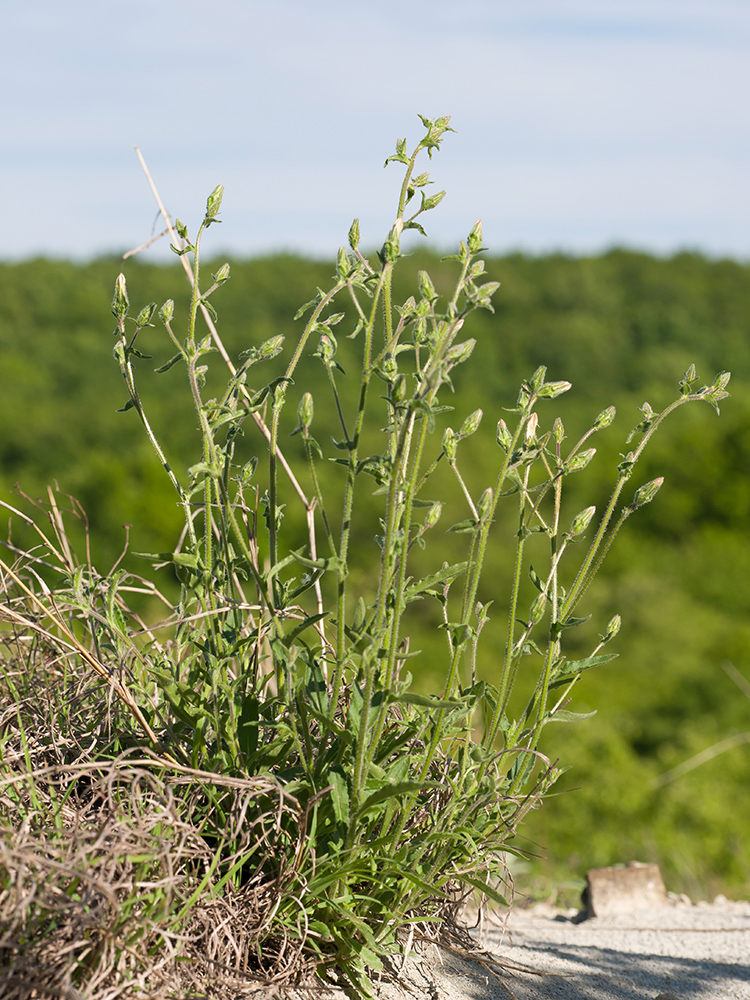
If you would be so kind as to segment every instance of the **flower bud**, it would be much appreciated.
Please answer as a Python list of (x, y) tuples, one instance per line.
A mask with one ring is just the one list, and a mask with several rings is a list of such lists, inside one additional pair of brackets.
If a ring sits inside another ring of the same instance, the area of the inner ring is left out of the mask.
[(269, 359), (274, 357), (281, 351), (284, 340), (284, 335), (276, 335), (263, 343), (259, 350), (260, 357), (264, 359)]
[(554, 422), (552, 430), (553, 437), (558, 444), (561, 444), (565, 437), (563, 422), (558, 416)]
[(498, 444), (503, 450), (507, 452), (511, 446), (512, 442), (512, 437), (506, 423), (503, 419), (500, 419), (497, 424), (496, 439)]
[(223, 196), (224, 190), (223, 185), (218, 184), (209, 196), (207, 200), (206, 213), (205, 217), (207, 221), (214, 221), (219, 212)]
[(568, 381), (556, 381), (543, 384), (538, 390), (537, 395), (541, 398), (545, 398), (552, 399), (557, 397), (565, 392), (569, 391), (573, 384)]
[(530, 622), (533, 624), (538, 624), (542, 619), (544, 615), (547, 601), (547, 597), (544, 593), (540, 593), (531, 605), (530, 614)]
[(483, 414), (482, 409), (478, 409), (467, 417), (460, 428), (459, 435), (462, 438), (469, 436), (475, 433), (481, 422)]
[(596, 506), (590, 506), (578, 514), (573, 521), (569, 533), (570, 540), (573, 540), (580, 536), (586, 530), (592, 519), (596, 511)]
[(440, 502), (434, 502), (427, 512), (423, 527), (426, 530), (435, 526), (441, 516), (443, 504)]
[(538, 426), (538, 415), (536, 412), (532, 412), (529, 417), (525, 429), (525, 440), (528, 445), (536, 441), (536, 433)]
[(220, 285), (226, 282), (230, 276), (230, 267), (229, 263), (224, 263), (219, 269), (213, 277), (216, 284)]
[(446, 353), (445, 360), (452, 365), (460, 364), (468, 359), (472, 352), (476, 343), (476, 339), (471, 339), (458, 344), (454, 344)]
[(614, 406), (610, 406), (599, 414), (595, 420), (592, 428), (597, 431), (605, 428), (611, 425), (616, 415), (616, 409)]
[(129, 307), (129, 301), (127, 293), (125, 274), (120, 273), (116, 279), (114, 296), (112, 303), (112, 314), (119, 320), (124, 319), (127, 314)]
[(310, 392), (305, 392), (301, 399), (298, 408), (298, 417), (300, 426), (305, 430), (309, 428), (312, 422), (314, 410), (313, 398)]
[(481, 496), (477, 506), (477, 511), (480, 521), (485, 521), (489, 516), (492, 510), (494, 494), (492, 488), (488, 487)]
[(565, 472), (572, 472), (584, 469), (592, 459), (596, 453), (596, 448), (589, 448), (577, 453), (565, 463)]
[(634, 510), (652, 501), (663, 484), (665, 477), (659, 477), (641, 486), (636, 492), (631, 507)]
[(603, 641), (608, 641), (616, 636), (620, 629), (621, 625), (621, 616), (617, 613), (609, 622), (604, 636), (602, 637)]
[(359, 220), (355, 218), (350, 228), (348, 235), (348, 241), (352, 250), (356, 250), (360, 241), (360, 229)]
[(482, 248), (482, 221), (478, 220), (475, 224), (470, 233), (467, 240), (467, 245), (469, 253), (473, 255), (479, 253)]
[(162, 322), (166, 325), (170, 323), (174, 314), (174, 301), (171, 299), (167, 299), (159, 311), (159, 316)]
[(351, 266), (346, 249), (342, 247), (338, 250), (337, 263), (337, 271), (340, 277), (345, 280), (351, 272)]
[(452, 464), (455, 463), (457, 442), (455, 433), (452, 428), (447, 427), (443, 433), (442, 444), (443, 453), (445, 454), (448, 461)]
[(438, 297), (433, 283), (428, 273), (421, 269), (418, 273), (418, 283), (420, 293), (423, 299), (432, 300)]

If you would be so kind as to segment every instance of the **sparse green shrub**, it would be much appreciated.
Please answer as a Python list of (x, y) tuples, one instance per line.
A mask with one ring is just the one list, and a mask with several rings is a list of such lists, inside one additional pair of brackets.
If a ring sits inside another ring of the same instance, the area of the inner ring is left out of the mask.
[[(507, 852), (525, 815), (539, 804), (560, 772), (543, 751), (541, 738), (547, 724), (581, 719), (566, 706), (580, 675), (616, 655), (602, 650), (620, 630), (616, 615), (585, 658), (566, 655), (567, 631), (586, 620), (579, 606), (625, 520), (655, 497), (661, 478), (639, 485), (623, 505), (622, 496), (647, 443), (671, 411), (693, 400), (717, 405), (727, 394), (728, 372), (699, 388), (694, 367), (683, 376), (678, 398), (658, 414), (645, 403), (604, 511), (566, 509), (566, 483), (593, 460), (595, 436), (611, 424), (615, 408), (605, 408), (571, 446), (561, 420), (545, 421), (544, 408), (571, 387), (537, 368), (503, 416), (495, 412), (497, 450), (483, 461), (484, 490), (473, 495), (461, 472), (465, 445), (484, 417), (481, 407), (452, 419), (448, 393), (456, 368), (470, 361), (475, 341), (460, 338), (473, 311), (491, 308), (497, 283), (483, 279), (481, 223), (475, 225), (454, 256), (454, 290), (442, 299), (424, 270), (413, 295), (396, 304), (391, 293), (404, 233), (441, 202), (443, 192), (428, 196), (429, 174), (415, 172), (417, 159), (438, 149), (450, 125), (445, 118), (424, 121), (425, 135), (410, 154), (403, 139), (389, 160), (404, 167), (395, 221), (377, 257), (363, 254), (356, 220), (331, 282), (297, 313), (305, 323), (291, 351), (278, 335), (252, 346), (232, 365), (216, 332), (214, 302), (231, 273), (225, 264), (206, 283), (200, 265), (203, 235), (218, 219), (223, 188), (213, 190), (197, 234), (175, 222), (175, 250), (190, 266), (192, 293), (185, 321), (172, 301), (131, 311), (125, 279), (118, 277), (112, 308), (117, 321), (115, 354), (126, 388), (125, 406), (139, 418), (183, 510), (184, 530), (173, 551), (146, 555), (156, 570), (140, 579), (118, 565), (104, 576), (69, 548), (63, 514), (51, 492), (51, 533), (26, 520), (38, 542), (3, 568), (13, 665), (27, 645), (56, 664), (57, 730), (42, 739), (34, 721), (33, 693), (9, 667), (5, 683), (14, 700), (3, 750), (13, 807), (26, 824), (44, 796), (62, 838), (71, 801), (127, 813), (143, 773), (154, 801), (168, 805), (185, 835), (175, 853), (131, 847), (95, 862), (104, 866), (146, 865), (122, 882), (128, 920), (106, 926), (111, 969), (140, 948), (143, 961), (165, 945), (196, 958), (199, 926), (231, 936), (232, 910), (243, 926), (209, 957), (237, 975), (280, 979), (306, 970), (368, 990), (368, 976), (415, 933), (440, 935), (472, 892), (504, 906)], [(157, 370), (186, 380), (203, 447), (185, 479), (169, 463), (169, 446), (152, 429), (136, 375), (148, 331), (160, 321), (173, 353)], [(491, 612), (477, 597), (490, 545), (506, 546), (512, 584), (507, 603), (492, 610), (508, 622), (492, 683), (477, 678), (475, 657)], [(411, 678), (421, 654), (410, 646), (409, 618), (421, 602), (436, 602), (444, 640), (442, 683), (433, 695), (416, 694)], [(130, 610), (129, 591), (153, 592), (165, 566), (180, 578), (180, 600), (163, 623), (147, 625)], [(461, 558), (445, 562), (439, 484), (448, 481), (462, 494), (466, 517), (445, 529), (464, 543)], [(101, 980), (94, 920), (78, 927), (74, 985)], [(205, 399), (206, 358), (218, 350), (231, 371), (222, 394)], [(340, 428), (336, 441), (315, 440), (315, 407), (333, 406)], [(305, 370), (322, 364), (331, 393), (326, 404), (305, 390)], [(92, 670), (100, 685), (81, 694), (75, 712), (65, 706), (65, 686)], [(336, 356), (342, 334), (360, 345), (360, 371), (342, 371)], [(517, 718), (509, 708), (518, 673), (537, 678)], [(323, 492), (318, 469), (330, 461), (341, 469), (339, 493)], [(516, 512), (511, 539), (493, 535), (500, 505)], [(16, 957), (29, 944), (22, 920), (17, 920), (10, 949)], [(4, 887), (10, 900), (21, 888), (8, 863)], [(133, 895), (141, 886), (148, 919), (138, 922)], [(352, 546), (353, 525), (374, 540), (369, 548)], [(79, 900), (79, 869), (62, 891)], [(342, 380), (356, 381), (355, 393), (341, 393)], [(529, 577), (535, 597), (525, 605)], [(198, 333), (201, 312), (209, 330)], [(304, 518), (288, 516), (300, 504)]]

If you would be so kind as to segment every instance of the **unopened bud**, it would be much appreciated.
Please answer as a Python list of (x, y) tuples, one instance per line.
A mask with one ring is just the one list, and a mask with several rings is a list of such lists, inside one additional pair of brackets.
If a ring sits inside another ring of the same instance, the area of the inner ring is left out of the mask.
[(596, 454), (596, 448), (589, 448), (577, 453), (566, 462), (565, 471), (570, 472), (579, 471), (585, 468)]
[(159, 312), (159, 316), (162, 322), (166, 325), (170, 323), (174, 314), (174, 302), (172, 299), (168, 299), (162, 306)]
[(342, 279), (346, 279), (349, 275), (351, 271), (351, 266), (346, 249), (342, 247), (338, 250), (337, 263), (337, 272)]
[(348, 241), (352, 250), (356, 250), (360, 241), (360, 228), (359, 221), (356, 217), (353, 221), (348, 234)]
[(309, 428), (312, 422), (314, 411), (313, 397), (309, 392), (305, 392), (301, 399), (298, 408), (298, 417), (300, 426), (305, 430)]
[(570, 539), (574, 540), (582, 534), (588, 527), (596, 511), (596, 506), (590, 506), (578, 514), (572, 522), (569, 534)]
[(229, 279), (230, 273), (230, 267), (229, 263), (224, 263), (219, 269), (214, 276), (214, 280), (218, 286), (224, 283)]
[(455, 433), (452, 428), (447, 427), (443, 433), (442, 444), (443, 453), (451, 464), (455, 463), (457, 442)]
[(525, 439), (527, 444), (532, 444), (536, 439), (536, 433), (538, 425), (538, 414), (534, 412), (530, 414), (530, 415), (526, 424), (525, 431)]
[(470, 233), (467, 240), (467, 245), (469, 253), (473, 255), (479, 252), (482, 248), (482, 236), (483, 232), (482, 227), (482, 221), (478, 220), (475, 224)]
[(609, 622), (604, 636), (602, 637), (603, 641), (608, 641), (616, 636), (620, 630), (621, 624), (621, 616), (617, 613)]
[(485, 521), (490, 515), (492, 508), (494, 495), (492, 488), (488, 487), (481, 496), (477, 506), (477, 511), (480, 521)]
[(512, 442), (512, 437), (506, 423), (503, 419), (500, 419), (497, 424), (496, 439), (499, 446), (506, 452), (510, 449)]
[(476, 339), (471, 339), (452, 346), (446, 353), (445, 360), (452, 365), (460, 364), (467, 360), (471, 354), (476, 344)]
[(441, 516), (443, 504), (440, 502), (435, 502), (429, 509), (425, 518), (423, 527), (426, 530), (435, 526)]
[(554, 422), (552, 430), (553, 436), (556, 442), (559, 444), (565, 439), (564, 426), (562, 421), (558, 416)]
[(565, 381), (556, 381), (543, 384), (539, 389), (537, 394), (541, 398), (555, 398), (567, 391), (572, 387), (572, 383)]
[(483, 410), (478, 409), (467, 417), (463, 423), (459, 432), (459, 436), (462, 438), (469, 436), (475, 433), (479, 426), (483, 416)]
[(433, 283), (429, 274), (425, 271), (421, 269), (418, 273), (418, 282), (420, 293), (423, 299), (432, 300), (436, 298), (437, 294)]
[(636, 492), (631, 507), (633, 509), (640, 507), (652, 501), (663, 484), (665, 477), (659, 477), (641, 486)]
[(530, 622), (537, 625), (542, 619), (544, 615), (547, 602), (546, 594), (540, 593), (531, 605), (530, 614)]
[(263, 343), (260, 348), (259, 353), (260, 357), (264, 359), (269, 359), (276, 356), (281, 351), (284, 340), (284, 335), (276, 335)]
[(214, 221), (219, 212), (224, 191), (223, 185), (218, 184), (209, 196), (207, 200), (206, 213), (206, 220), (210, 221)]
[(120, 273), (116, 279), (114, 296), (112, 303), (112, 313), (118, 320), (122, 320), (127, 314), (129, 307), (129, 301), (127, 293), (125, 274)]
[(611, 425), (616, 415), (616, 409), (614, 406), (610, 406), (599, 414), (595, 420), (592, 428), (597, 431), (605, 428)]

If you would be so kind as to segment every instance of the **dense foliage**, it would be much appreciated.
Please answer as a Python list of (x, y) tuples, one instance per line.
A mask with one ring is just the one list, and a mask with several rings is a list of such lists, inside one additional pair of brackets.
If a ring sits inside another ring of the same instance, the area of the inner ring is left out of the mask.
[[(544, 749), (571, 767), (558, 786), (580, 789), (549, 802), (525, 827), (554, 877), (579, 876), (588, 867), (634, 858), (661, 861), (670, 888), (701, 894), (720, 888), (735, 894), (746, 892), (750, 867), (747, 747), (738, 747), (671, 783), (659, 785), (658, 776), (713, 743), (750, 728), (750, 705), (721, 668), (729, 660), (747, 677), (750, 648), (746, 575), (750, 557), (747, 520), (750, 503), (750, 404), (744, 391), (750, 371), (750, 267), (685, 253), (666, 260), (615, 249), (598, 258), (512, 256), (487, 262), (487, 275), (501, 282), (493, 314), (482, 312), (472, 320), (477, 345), (471, 370), (455, 372), (455, 406), (460, 419), (481, 403), (488, 419), (464, 447), (474, 460), (466, 464), (467, 485), (476, 496), (485, 485), (482, 465), (494, 444), (494, 424), (515, 401), (518, 383), (543, 363), (552, 379), (569, 379), (574, 387), (558, 405), (571, 441), (610, 402), (619, 409), (615, 425), (597, 440), (601, 496), (581, 495), (581, 504), (605, 504), (626, 432), (637, 422), (644, 398), (658, 410), (672, 398), (677, 381), (692, 362), (707, 379), (723, 367), (733, 370), (733, 395), (719, 421), (709, 407), (691, 407), (662, 431), (644, 462), (643, 479), (664, 475), (666, 486), (619, 538), (603, 576), (586, 600), (594, 621), (581, 627), (581, 650), (616, 610), (624, 616), (617, 661), (581, 679), (576, 710), (598, 709), (597, 717), (574, 727), (550, 727)], [(171, 550), (182, 520), (175, 499), (132, 414), (115, 412), (125, 403), (120, 375), (112, 359), (111, 286), (121, 262), (105, 258), (87, 265), (41, 260), (0, 266), (0, 355), (4, 380), (0, 406), (0, 490), (14, 504), (13, 483), (35, 496), (53, 479), (81, 501), (90, 518), (96, 561), (114, 562), (126, 538), (111, 527), (129, 521), (134, 551)], [(330, 280), (334, 265), (291, 257), (232, 262), (232, 279), (222, 291), (220, 332), (232, 356), (279, 333), (294, 336), (296, 308)], [(168, 357), (154, 346), (154, 362), (139, 362), (139, 383), (155, 424), (175, 446), (170, 462), (183, 470), (197, 461), (198, 430), (176, 373), (153, 374)], [(128, 261), (123, 268), (140, 301), (174, 299), (185, 313), (186, 295), (182, 270)], [(456, 269), (420, 251), (403, 264), (393, 297), (402, 300), (399, 279), (414, 285), (417, 268), (428, 267), (439, 293), (444, 292)], [(427, 685), (432, 650), (441, 642), (428, 615), (412, 670)], [(508, 573), (509, 558), (490, 554), (481, 600), (490, 601)], [(316, 412), (316, 434), (336, 433), (335, 413)], [(491, 644), (486, 644), (479, 672), (492, 678)], [(337, 358), (345, 372), (350, 343), (342, 339)], [(355, 538), (353, 545), (371, 546), (372, 538)], [(150, 354), (147, 330), (139, 347)], [(311, 377), (325, 381), (323, 365)], [(285, 448), (302, 447), (297, 436)]]

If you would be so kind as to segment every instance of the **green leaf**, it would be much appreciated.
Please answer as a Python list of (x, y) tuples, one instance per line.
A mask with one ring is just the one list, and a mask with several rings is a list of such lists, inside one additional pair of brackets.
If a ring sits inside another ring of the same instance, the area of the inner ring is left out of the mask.
[(467, 562), (457, 563), (459, 564), (448, 565), (444, 565), (441, 569), (417, 582), (410, 585), (406, 588), (403, 599), (407, 602), (414, 600), (422, 593), (432, 588), (439, 583), (450, 583), (465, 571), (467, 566)]
[(576, 713), (562, 709), (546, 716), (544, 722), (576, 722), (585, 720), (590, 718), (597, 714), (596, 710), (586, 713)]
[(383, 786), (367, 797), (355, 814), (358, 818), (375, 806), (390, 798), (401, 797), (429, 789), (435, 789), (444, 787), (441, 782), (433, 781), (404, 781)]

